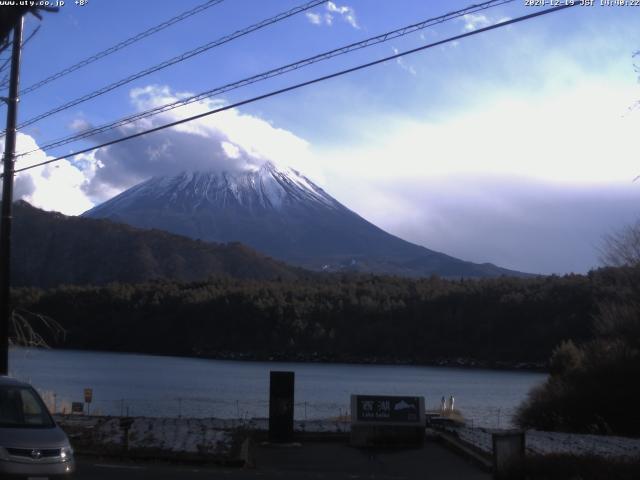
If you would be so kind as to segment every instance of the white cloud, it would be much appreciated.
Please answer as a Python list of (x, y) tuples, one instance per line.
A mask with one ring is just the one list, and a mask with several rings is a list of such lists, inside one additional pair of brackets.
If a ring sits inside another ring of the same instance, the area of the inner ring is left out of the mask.
[[(411, 74), (411, 75), (416, 76), (417, 72), (414, 67), (408, 64), (402, 57), (398, 57), (396, 60), (397, 64), (404, 70)], [(399, 53), (400, 53), (398, 49), (394, 47), (392, 47), (393, 52), (397, 55)]]
[(445, 178), (429, 178), (419, 177), (388, 182), (383, 179), (355, 183), (348, 177), (343, 179), (331, 178), (332, 192), (338, 190), (341, 200), (376, 225), (402, 238), (460, 258), (477, 262), (491, 262), (501, 266), (527, 272), (550, 273), (584, 272), (599, 265), (598, 252), (604, 234), (637, 220), (640, 189), (635, 185), (603, 184), (596, 187), (557, 185), (510, 176), (484, 178), (468, 175), (457, 175)]
[[(22, 199), (39, 208), (57, 211), (70, 215), (76, 215), (92, 207), (92, 200), (81, 190), (87, 179), (87, 174), (82, 167), (74, 164), (68, 160), (64, 160), (38, 167), (17, 174), (15, 182), (15, 199)], [(18, 133), (17, 142), (17, 151), (36, 151), (24, 157), (18, 159), (16, 165), (18, 169), (34, 165), (53, 158), (46, 155), (38, 146), (33, 138), (23, 133)]]
[(306, 12), (306, 16), (311, 23), (315, 25), (320, 25), (322, 22), (322, 18), (320, 14), (310, 12)]
[(69, 129), (75, 132), (79, 132), (90, 129), (90, 125), (88, 121), (82, 118), (78, 118), (74, 120), (69, 124)]
[(145, 152), (151, 162), (162, 161), (172, 149), (173, 145), (170, 140), (167, 140), (158, 145), (152, 146), (148, 146)]
[(240, 158), (241, 154), (240, 148), (238, 146), (226, 141), (222, 141), (221, 145), (225, 153), (228, 157), (232, 159), (236, 159)]
[(462, 18), (462, 21), (464, 21), (464, 25), (463, 30), (467, 32), (471, 31), (488, 26), (492, 23), (487, 16), (483, 14), (478, 14), (473, 13), (469, 14), (465, 14)]
[(357, 131), (368, 130), (367, 141), (317, 150), (315, 154), (324, 167), (325, 189), (342, 202), (373, 223), (404, 238), (457, 257), (479, 262), (489, 261), (514, 269), (548, 273), (583, 272), (598, 265), (598, 246), (603, 234), (629, 223), (639, 213), (640, 186), (632, 180), (640, 173), (636, 133), (640, 128), (640, 111), (627, 112), (630, 100), (639, 97), (634, 79), (613, 81), (609, 75), (593, 76), (569, 66), (559, 58), (548, 64), (557, 75), (529, 95), (503, 89), (488, 92), (471, 81), (473, 98), (462, 111), (432, 112), (427, 121), (403, 116), (378, 117), (371, 121), (358, 119)]
[[(228, 171), (255, 169), (267, 161), (296, 168), (307, 173), (317, 171), (312, 164), (307, 142), (288, 131), (273, 126), (263, 119), (231, 109), (220, 113), (98, 150), (19, 173), (16, 178), (15, 199), (23, 199), (40, 208), (59, 211), (69, 215), (76, 215), (138, 183), (156, 175), (170, 175), (189, 170)], [(202, 101), (167, 112), (153, 118), (142, 120), (95, 139), (97, 143), (221, 107), (225, 102), (216, 99)], [(176, 93), (166, 86), (149, 86), (131, 90), (130, 98), (137, 110), (145, 110), (192, 95), (186, 92)], [(51, 159), (38, 146), (32, 137), (19, 132), (17, 150), (35, 152), (18, 160), (17, 168), (33, 165)], [(82, 119), (69, 126), (84, 129), (90, 125)]]
[[(569, 90), (563, 88), (542, 97), (534, 96), (525, 98), (506, 92), (458, 115), (450, 115), (431, 122), (396, 118), (376, 119), (377, 124), (384, 125), (384, 130), (372, 132), (372, 137), (365, 145), (323, 152), (326, 165), (339, 168), (342, 175), (367, 176), (371, 178), (403, 178), (407, 176), (431, 178), (461, 174), (474, 174), (482, 176), (509, 175), (569, 184), (597, 184), (603, 182), (630, 182), (638, 173), (637, 132), (640, 128), (640, 111), (626, 114), (630, 99), (636, 96), (636, 85), (618, 85), (595, 80), (575, 85)], [(393, 158), (393, 169), (388, 167)]]
[(353, 7), (345, 5), (340, 6), (330, 0), (326, 5), (326, 10), (328, 13), (323, 14), (311, 12), (306, 13), (306, 16), (310, 23), (320, 26), (321, 25), (332, 26), (334, 22), (334, 18), (336, 15), (355, 29), (359, 29), (360, 27), (357, 20), (355, 11)]
[(345, 21), (354, 28), (358, 29), (360, 28), (357, 22), (356, 17), (355, 11), (352, 7), (344, 5), (345, 6), (338, 6), (333, 1), (328, 1), (326, 7), (329, 12), (336, 13), (342, 16)]
[[(92, 198), (102, 201), (121, 191), (153, 176), (174, 175), (184, 171), (232, 171), (257, 169), (267, 161), (282, 165), (292, 166), (306, 172), (310, 170), (310, 155), (307, 142), (288, 131), (273, 126), (266, 120), (231, 109), (132, 140), (98, 150), (91, 159), (96, 170), (83, 186), (84, 191)], [(219, 100), (203, 100), (121, 128), (118, 136), (139, 131), (215, 109), (225, 104)], [(175, 93), (167, 86), (150, 86), (131, 90), (130, 97), (137, 110), (146, 110), (190, 95), (187, 93)]]

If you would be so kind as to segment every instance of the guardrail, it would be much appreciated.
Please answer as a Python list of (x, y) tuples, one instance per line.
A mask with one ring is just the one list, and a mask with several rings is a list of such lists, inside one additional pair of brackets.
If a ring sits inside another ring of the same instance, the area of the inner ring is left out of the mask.
[[(269, 407), (268, 400), (224, 400), (208, 398), (193, 398), (174, 396), (153, 399), (133, 398), (121, 398), (105, 399), (94, 396), (91, 403), (83, 405), (81, 413), (100, 416), (134, 416), (180, 418), (210, 418), (233, 419), (268, 418)], [(294, 404), (294, 416), (295, 420), (350, 419), (350, 411), (349, 398), (344, 403), (334, 402), (324, 402), (302, 399)], [(516, 410), (493, 407), (465, 407), (461, 412), (455, 412), (471, 427), (500, 428), (513, 428), (512, 418)], [(82, 392), (75, 398), (68, 398), (51, 391), (41, 391), (40, 393), (51, 413), (72, 414), (72, 402), (82, 402)], [(440, 411), (433, 405), (427, 405), (427, 411)]]

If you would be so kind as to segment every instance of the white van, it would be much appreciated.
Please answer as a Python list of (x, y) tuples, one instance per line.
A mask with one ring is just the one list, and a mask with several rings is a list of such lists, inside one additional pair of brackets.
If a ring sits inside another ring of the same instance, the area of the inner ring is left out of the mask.
[(57, 426), (39, 395), (29, 384), (4, 376), (0, 376), (0, 478), (13, 477), (62, 477), (71, 475), (75, 469), (75, 465), (72, 448), (64, 431)]

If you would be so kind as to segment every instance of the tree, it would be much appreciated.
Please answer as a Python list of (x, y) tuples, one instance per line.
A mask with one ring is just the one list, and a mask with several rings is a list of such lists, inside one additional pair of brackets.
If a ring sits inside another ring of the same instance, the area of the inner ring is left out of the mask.
[(604, 237), (603, 244), (601, 248), (601, 259), (602, 263), (608, 266), (635, 266), (640, 265), (640, 219), (633, 224), (625, 227)]
[(616, 291), (616, 297), (608, 301), (601, 299), (592, 327), (595, 338), (577, 346), (572, 342), (564, 342), (555, 349), (550, 361), (551, 375), (545, 383), (532, 391), (517, 413), (516, 422), (524, 428), (592, 433), (601, 433), (640, 436), (640, 418), (630, 406), (640, 404), (640, 384), (637, 380), (640, 376), (640, 289), (640, 221), (607, 236), (601, 252), (604, 263), (611, 267), (600, 272), (611, 279)]

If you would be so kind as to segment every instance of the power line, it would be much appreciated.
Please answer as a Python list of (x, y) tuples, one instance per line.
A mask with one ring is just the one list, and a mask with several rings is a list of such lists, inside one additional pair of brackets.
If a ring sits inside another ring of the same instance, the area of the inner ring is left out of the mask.
[(133, 139), (152, 133), (238, 107), (314, 84), (368, 68), (383, 63), (447, 43), (455, 41), (496, 29), (576, 6), (577, 3), (567, 4), (543, 10), (468, 32), (451, 37), (419, 47), (346, 69), (280, 89), (216, 109), (162, 125), (140, 132), (116, 139), (85, 149), (15, 170), (15, 174), (21, 172), (52, 163), (78, 155)]
[(438, 24), (472, 13), (484, 10), (515, 1), (516, 0), (492, 0), (449, 13), (391, 31), (323, 53), (234, 82), (208, 90), (204, 92), (119, 119), (115, 121), (85, 131), (48, 142), (40, 148), (18, 154), (18, 156), (24, 156), (39, 150), (47, 150), (65, 145), (83, 139), (100, 134), (125, 125), (211, 97), (296, 70), (313, 64), (410, 34), (428, 27)]
[[(39, 24), (27, 37), (22, 43), (21, 47), (24, 48), (28, 43), (38, 32), (41, 26)], [(3, 72), (9, 65), (11, 61), (11, 56), (5, 60), (5, 61), (0, 67), (0, 72)], [(9, 78), (8, 73), (5, 80), (4, 78), (0, 84), (0, 88), (3, 88), (9, 84)]]
[(6, 41), (0, 45), (0, 53), (4, 52), (8, 47), (12, 46), (12, 41)]
[(225, 36), (165, 61), (153, 67), (146, 69), (103, 87), (93, 92), (77, 98), (64, 104), (21, 123), (18, 127), (20, 129), (67, 109), (92, 99), (148, 75), (188, 59), (243, 36), (315, 7), (327, 1), (328, 0), (313, 0), (309, 2), (245, 28)]
[(56, 80), (67, 75), (92, 63), (129, 46), (143, 39), (161, 31), (177, 23), (202, 12), (224, 1), (225, 0), (208, 0), (208, 1), (167, 20), (119, 43), (82, 60), (73, 65), (62, 70), (22, 90), (19, 94), (22, 96), (36, 90), (52, 81)]
[[(10, 63), (11, 59), (10, 57), (6, 59), (5, 59), (3, 63), (0, 67), (0, 72), (3, 72), (8, 66)], [(8, 81), (4, 81), (0, 84), (0, 88), (6, 86), (8, 83)]]

